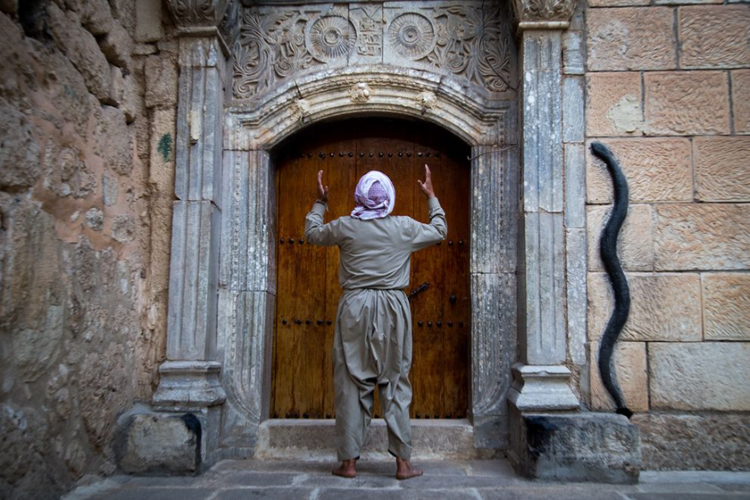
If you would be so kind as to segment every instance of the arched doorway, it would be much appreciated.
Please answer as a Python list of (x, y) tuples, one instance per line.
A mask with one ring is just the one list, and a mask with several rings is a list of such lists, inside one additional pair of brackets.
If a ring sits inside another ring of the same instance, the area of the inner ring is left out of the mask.
[[(341, 291), (338, 282), (338, 249), (314, 247), (304, 240), (304, 218), (316, 195), (316, 172), (322, 169), (331, 192), (327, 220), (348, 215), (353, 207), (352, 193), (360, 176), (371, 170), (379, 170), (389, 175), (395, 184), (397, 195), (394, 215), (405, 215), (427, 222), (427, 204), (416, 181), (423, 178), (423, 164), (429, 164), (433, 172), (438, 197), (447, 214), (449, 233), (445, 242), (412, 255), (410, 288), (413, 323), (414, 361), (410, 377), (415, 392), (410, 416), (417, 419), (466, 418), (469, 401), (469, 359), (471, 316), (469, 272), (470, 212), (470, 147), (446, 131), (427, 122), (381, 118), (361, 118), (318, 124), (289, 139), (275, 149), (277, 216), (277, 294), (274, 330), (271, 418), (335, 418), (331, 356), (336, 310)], [(382, 416), (377, 399), (373, 416)]]

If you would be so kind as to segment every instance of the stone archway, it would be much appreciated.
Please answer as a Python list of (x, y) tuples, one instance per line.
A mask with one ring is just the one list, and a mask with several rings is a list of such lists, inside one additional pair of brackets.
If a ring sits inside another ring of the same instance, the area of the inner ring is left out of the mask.
[[(515, 103), (509, 100), (491, 107), (481, 102), (459, 98), (434, 75), (414, 70), (407, 75), (384, 68), (353, 68), (321, 81), (319, 74), (298, 79), (294, 87), (269, 97), (254, 111), (231, 107), (227, 113), (224, 158), (225, 193), (232, 195), (224, 199), (219, 286), (219, 360), (222, 364), (221, 385), (227, 392), (226, 415), (221, 435), (232, 437), (222, 445), (235, 447), (241, 434), (248, 448), (254, 448), (258, 425), (268, 417), (270, 377), (270, 353), (273, 330), (271, 322), (275, 292), (274, 242), (274, 168), (269, 151), (280, 141), (324, 119), (375, 115), (416, 118), (436, 123), (467, 141), (472, 147), (471, 259), (470, 267), (472, 304), (471, 399), (470, 410), (475, 431), (475, 446), (483, 448), (507, 447), (507, 413), (505, 395), (510, 385), (510, 368), (515, 350), (516, 299), (515, 266), (518, 159), (514, 144)], [(273, 115), (273, 130), (268, 130), (269, 115)]]
[[(274, 232), (273, 166), (268, 152), (280, 141), (310, 124), (327, 118), (377, 114), (412, 117), (433, 122), (465, 140), (472, 148), (471, 264), (472, 328), (470, 409), (477, 448), (508, 448), (507, 392), (510, 386), (510, 363), (519, 360), (509, 400), (518, 412), (575, 409), (579, 403), (568, 386), (565, 286), (565, 237), (563, 219), (568, 198), (563, 196), (563, 128), (561, 102), (562, 30), (568, 27), (573, 0), (517, 0), (514, 5), (521, 42), (522, 79), (515, 78), (516, 52), (512, 41), (509, 5), (501, 2), (486, 12), (481, 1), (453, 2), (318, 4), (300, 7), (273, 5), (244, 9), (232, 0), (167, 0), (180, 35), (180, 79), (169, 313), (167, 357), (153, 404), (159, 410), (194, 412), (205, 429), (202, 447), (208, 464), (219, 457), (252, 456), (257, 442), (257, 427), (268, 415), (271, 319), (274, 300), (274, 259), (271, 251)], [(322, 18), (338, 24), (348, 53), (310, 46)], [(413, 53), (395, 45), (415, 46), (391, 28), (406, 19), (432, 33), (431, 44)], [(517, 97), (522, 94), (523, 131), (516, 140)], [(227, 90), (239, 79), (255, 90), (238, 94)], [(495, 78), (506, 60), (509, 65), (505, 84)], [(234, 53), (234, 67), (228, 69), (226, 58)], [(503, 86), (519, 79), (519, 88)], [(582, 109), (582, 97), (570, 101)], [(518, 355), (516, 349), (516, 318), (518, 322)], [(463, 42), (446, 49), (450, 40)], [(251, 61), (237, 66), (246, 55)]]

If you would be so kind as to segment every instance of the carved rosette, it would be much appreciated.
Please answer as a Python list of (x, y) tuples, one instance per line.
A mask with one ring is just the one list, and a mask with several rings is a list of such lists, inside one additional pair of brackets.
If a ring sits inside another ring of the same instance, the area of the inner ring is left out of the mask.
[(513, 0), (513, 5), (515, 14), (519, 29), (563, 29), (568, 27), (574, 10), (576, 5), (576, 0)]
[(327, 62), (346, 57), (352, 50), (356, 41), (356, 34), (355, 29), (352, 23), (344, 17), (336, 16), (327, 16), (320, 18), (312, 23), (307, 38), (307, 45), (314, 58), (323, 62)]
[(430, 71), (442, 76), (467, 80), (469, 84), (493, 93), (503, 93), (516, 90), (516, 55), (510, 31), (510, 16), (504, 3), (473, 1), (426, 1), (417, 3), (369, 5), (355, 4), (261, 7), (246, 8), (243, 14), (239, 37), (234, 45), (234, 71), (233, 94), (236, 99), (252, 99), (276, 87), (283, 80), (317, 70), (360, 64), (381, 64)]
[(388, 29), (388, 34), (389, 40), (392, 45), (401, 56), (409, 59), (416, 60), (420, 59), (426, 56), (433, 50), (435, 43), (435, 30), (431, 22), (425, 17), (419, 14), (411, 13), (406, 13), (396, 18), (390, 25)]

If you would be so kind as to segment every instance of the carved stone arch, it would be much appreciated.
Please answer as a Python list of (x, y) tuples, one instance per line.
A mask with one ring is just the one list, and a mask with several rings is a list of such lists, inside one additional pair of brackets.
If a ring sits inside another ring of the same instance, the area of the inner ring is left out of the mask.
[(256, 445), (258, 428), (269, 414), (273, 304), (275, 297), (275, 224), (274, 171), (271, 150), (285, 139), (325, 120), (376, 115), (411, 118), (432, 122), (452, 132), (472, 147), (470, 229), (472, 235), (470, 269), (472, 306), (470, 414), (474, 425), (476, 447), (502, 448), (507, 446), (507, 405), (504, 397), (510, 385), (510, 369), (516, 349), (516, 262), (518, 154), (515, 144), (516, 102), (499, 101), (447, 82), (439, 75), (425, 71), (384, 66), (371, 66), (305, 75), (283, 85), (249, 105), (235, 105), (225, 108), (223, 167), (223, 207), (219, 278), (218, 361), (222, 364), (221, 381), (227, 395), (220, 442), (226, 456), (250, 455)]
[(440, 75), (424, 71), (380, 66), (353, 67), (333, 73), (326, 71), (310, 74), (287, 83), (253, 102), (252, 106), (235, 105), (228, 109), (225, 127), (225, 149), (240, 150), (269, 150), (288, 137), (312, 123), (325, 119), (370, 114), (401, 116), (422, 119), (436, 124), (448, 130), (472, 146), (508, 144), (515, 144), (515, 135), (507, 131), (514, 130), (516, 113), (514, 100), (493, 100), (484, 95), (443, 79)]

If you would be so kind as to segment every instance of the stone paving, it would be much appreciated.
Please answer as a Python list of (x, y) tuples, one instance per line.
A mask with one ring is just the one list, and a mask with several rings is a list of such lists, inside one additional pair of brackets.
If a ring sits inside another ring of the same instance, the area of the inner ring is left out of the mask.
[(219, 463), (199, 477), (145, 477), (115, 476), (77, 488), (63, 498), (68, 500), (231, 500), (263, 498), (305, 500), (363, 499), (498, 500), (514, 499), (673, 500), (750, 499), (750, 472), (642, 472), (640, 485), (622, 485), (536, 482), (518, 478), (505, 460), (441, 461), (415, 463), (426, 471), (423, 477), (401, 482), (394, 479), (395, 464), (388, 461), (360, 461), (357, 479), (343, 479), (331, 475), (332, 462), (302, 462), (245, 460), (227, 460)]

